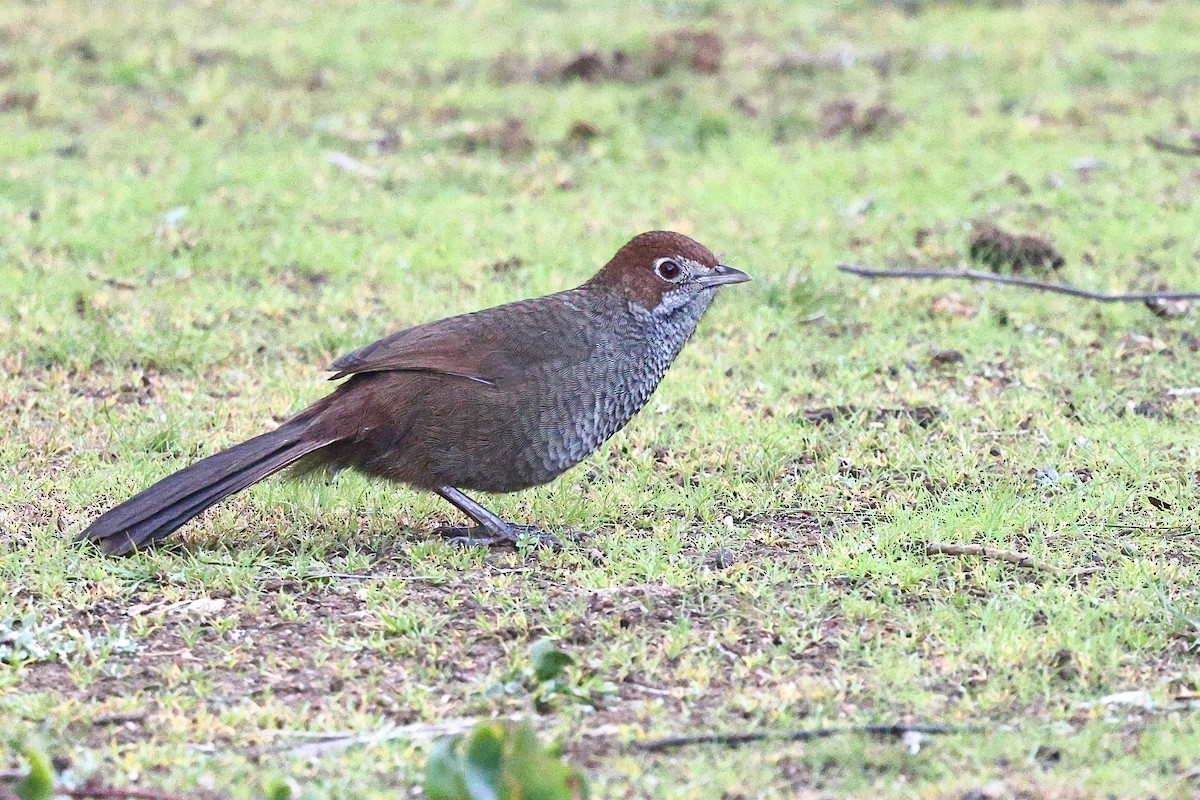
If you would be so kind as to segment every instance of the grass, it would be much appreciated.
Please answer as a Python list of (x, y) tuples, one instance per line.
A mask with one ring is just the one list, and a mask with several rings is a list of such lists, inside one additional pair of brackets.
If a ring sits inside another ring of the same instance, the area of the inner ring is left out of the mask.
[[(1049, 237), (1068, 258), (1062, 281), (1105, 290), (1197, 287), (1200, 161), (1151, 150), (1143, 137), (1192, 125), (1200, 93), (1200, 7), (1183, 0), (1106, 4), (675, 2), (619, 3), (224, 3), (161, 3), (138, 15), (121, 3), (0, 5), (0, 469), (0, 728), (60, 756), (65, 775), (248, 799), (279, 777), (296, 781), (299, 797), (390, 797), (418, 783), (427, 742), (402, 740), (305, 757), (300, 734), (525, 714), (590, 775), (597, 797), (964, 797), (1192, 796), (1200, 763), (1200, 555), (1194, 518), (1200, 491), (1196, 398), (1166, 390), (1200, 385), (1197, 320), (998, 287), (857, 280), (835, 272), (837, 262), (954, 264), (965, 255), (968, 223), (979, 218)], [(488, 500), (504, 516), (587, 533), (564, 553), (461, 551), (421, 533), (456, 519), (438, 498), (345, 475), (332, 485), (268, 481), (210, 511), (163, 550), (115, 561), (72, 547), (69, 537), (101, 510), (190, 460), (251, 435), (328, 390), (320, 369), (336, 356), (401, 326), (581, 283), (631, 234), (655, 227), (690, 232), (757, 280), (724, 293), (646, 410), (596, 456), (550, 487)], [(621, 743), (646, 735), (895, 721), (976, 725), (987, 733), (930, 739), (915, 756), (895, 742), (857, 738), (636, 755)], [(573, 657), (572, 693), (541, 714), (511, 676), (527, 668), (530, 643), (548, 635)], [(1022, 550), (1062, 568), (1100, 567), (1078, 582), (988, 559), (924, 556), (929, 540)], [(633, 74), (590, 81), (554, 78), (574, 53), (629, 53)], [(716, 31), (724, 45), (719, 73), (696, 70), (677, 31)], [(829, 132), (832, 102), (857, 102), (856, 130)], [(1130, 689), (1149, 692), (1151, 709), (1097, 702)], [(329, 150), (358, 159), (373, 179), (334, 167)], [(941, 412), (931, 421), (877, 411), (925, 406)], [(860, 409), (820, 424), (804, 413), (842, 406)], [(864, 122), (870, 106), (891, 110), (876, 130)]]

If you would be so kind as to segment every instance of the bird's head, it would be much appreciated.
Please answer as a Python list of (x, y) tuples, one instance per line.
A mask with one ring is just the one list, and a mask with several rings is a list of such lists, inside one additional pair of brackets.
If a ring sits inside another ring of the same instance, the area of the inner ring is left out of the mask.
[(669, 317), (683, 309), (705, 308), (718, 287), (751, 280), (750, 276), (735, 268), (719, 263), (711, 251), (696, 241), (682, 234), (665, 231), (653, 231), (638, 235), (622, 247), (588, 284), (593, 286), (619, 292), (633, 303), (657, 317)]

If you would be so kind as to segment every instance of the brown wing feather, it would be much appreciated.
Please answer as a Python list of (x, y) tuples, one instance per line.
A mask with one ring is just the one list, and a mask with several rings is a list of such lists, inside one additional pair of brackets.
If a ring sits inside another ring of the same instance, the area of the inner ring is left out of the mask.
[(361, 373), (395, 371), (432, 372), (492, 385), (517, 376), (536, 364), (563, 359), (565, 346), (578, 345), (578, 334), (583, 322), (583, 313), (553, 314), (555, 325), (546, 325), (544, 298), (538, 298), (428, 323), (399, 331), (341, 357), (328, 368), (335, 373), (330, 379), (334, 380)]
[(334, 361), (328, 369), (335, 372), (330, 381), (361, 373), (391, 371), (416, 371), (435, 372), (488, 384), (495, 382), (482, 373), (482, 364), (471, 346), (471, 337), (462, 331), (441, 323), (432, 323), (400, 331), (345, 355)]

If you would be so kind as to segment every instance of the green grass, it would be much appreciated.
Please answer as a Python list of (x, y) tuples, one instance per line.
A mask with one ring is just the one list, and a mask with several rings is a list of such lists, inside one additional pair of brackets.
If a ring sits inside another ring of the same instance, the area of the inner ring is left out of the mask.
[[(1200, 123), (1200, 6), (1190, 2), (1052, 3), (805, 4), (768, 2), (287, 3), (161, 3), (140, 14), (119, 2), (0, 5), (0, 625), (14, 642), (0, 662), (0, 729), (63, 758), (70, 777), (257, 798), (276, 776), (296, 780), (301, 798), (392, 797), (418, 782), (428, 742), (400, 740), (306, 757), (300, 734), (524, 714), (589, 774), (598, 797), (954, 797), (999, 780), (1010, 797), (1191, 796), (1200, 764), (1200, 587), (1198, 401), (1166, 390), (1200, 385), (1196, 315), (1162, 320), (1140, 306), (1100, 304), (994, 286), (862, 281), (836, 272), (837, 262), (954, 264), (965, 255), (968, 223), (981, 217), (1051, 238), (1068, 259), (1060, 280), (1099, 289), (1200, 288), (1200, 161), (1151, 150), (1143, 137)], [(757, 279), (724, 293), (643, 414), (586, 464), (544, 489), (488, 500), (503, 516), (587, 534), (562, 553), (463, 552), (421, 533), (456, 519), (440, 499), (343, 474), (333, 485), (269, 481), (220, 505), (180, 533), (181, 545), (118, 561), (75, 549), (69, 538), (101, 510), (190, 460), (256, 433), (326, 391), (322, 366), (391, 329), (581, 283), (631, 234), (655, 227), (687, 231)], [(644, 755), (623, 746), (641, 736), (895, 721), (977, 725), (984, 733), (930, 739), (915, 756), (895, 742), (855, 738)], [(719, 74), (694, 72), (684, 58), (661, 74), (591, 82), (536, 79), (535, 67), (588, 48), (627, 51), (638, 69), (678, 30), (716, 30), (725, 45)], [(577, 659), (569, 675), (591, 706), (566, 699), (539, 715), (524, 691), (496, 691), (546, 635)], [(989, 559), (924, 555), (930, 540), (1026, 551), (1061, 568), (1100, 567), (1079, 582)], [(844, 99), (889, 106), (902, 120), (864, 135), (822, 135), (824, 105)], [(1101, 696), (1145, 689), (1153, 709), (1096, 705)], [(325, 153), (344, 152), (377, 172), (372, 180), (333, 167)], [(804, 411), (842, 405), (863, 409), (825, 425), (806, 421)], [(928, 427), (875, 409), (938, 407)], [(496, 132), (517, 118), (528, 141), (510, 146)], [(578, 121), (599, 132), (584, 146), (569, 137)], [(737, 556), (726, 569), (712, 563), (719, 547)], [(960, 351), (961, 363), (933, 364), (942, 350)], [(1085, 156), (1104, 162), (1091, 173), (1071, 167)]]

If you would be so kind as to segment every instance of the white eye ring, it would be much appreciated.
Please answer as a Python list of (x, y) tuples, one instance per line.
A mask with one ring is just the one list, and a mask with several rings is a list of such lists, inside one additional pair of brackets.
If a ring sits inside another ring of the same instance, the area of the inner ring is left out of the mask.
[(666, 281), (673, 283), (678, 282), (684, 275), (684, 271), (682, 267), (675, 259), (669, 257), (665, 257), (657, 260), (654, 265), (655, 274), (660, 278)]

